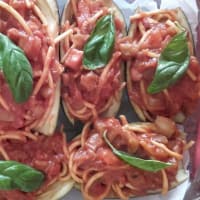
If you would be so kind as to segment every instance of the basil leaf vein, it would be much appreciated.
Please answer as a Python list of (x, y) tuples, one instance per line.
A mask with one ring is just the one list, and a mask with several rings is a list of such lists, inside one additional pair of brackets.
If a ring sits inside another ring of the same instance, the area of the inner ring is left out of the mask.
[(0, 67), (3, 71), (4, 77), (8, 84), (13, 96), (14, 100), (18, 103), (22, 103), (27, 101), (31, 94), (32, 93), (33, 85), (32, 69), (31, 65), (25, 55), (24, 51), (13, 43), (8, 37), (0, 33)]
[(152, 172), (156, 172), (167, 167), (171, 166), (171, 163), (168, 163), (156, 160), (146, 160), (136, 157), (130, 155), (125, 152), (117, 150), (110, 142), (106, 136), (106, 130), (103, 135), (104, 139), (108, 145), (112, 150), (114, 154), (120, 158), (122, 160), (128, 164), (134, 167), (136, 167), (143, 170)]
[(104, 67), (109, 61), (112, 55), (114, 47), (115, 39), (115, 26), (114, 24), (112, 15), (106, 15), (101, 18), (97, 23), (94, 29), (85, 45), (83, 50), (84, 52), (83, 58), (83, 62), (84, 68), (91, 70), (94, 70), (98, 68)]
[(40, 187), (44, 180), (44, 174), (41, 172), (33, 168), (15, 161), (5, 161), (1, 160), (0, 163), (0, 189), (5, 190), (19, 189), (20, 190), (24, 192), (31, 192), (36, 190)]
[(153, 94), (157, 93), (167, 88), (175, 83), (183, 76), (187, 69), (189, 64), (190, 59), (189, 50), (187, 42), (187, 36), (186, 32), (182, 32), (176, 35), (175, 35), (162, 52), (159, 58), (158, 63), (155, 74), (153, 80), (150, 84), (147, 89), (148, 93)]

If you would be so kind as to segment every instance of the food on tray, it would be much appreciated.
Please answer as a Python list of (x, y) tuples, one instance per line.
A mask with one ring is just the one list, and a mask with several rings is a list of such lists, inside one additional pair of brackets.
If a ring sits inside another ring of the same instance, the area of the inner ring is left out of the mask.
[(16, 129), (36, 130), (46, 134), (52, 134), (56, 125), (59, 105), (60, 87), (60, 75), (62, 71), (62, 68), (58, 60), (58, 50), (56, 47), (56, 37), (58, 33), (58, 12), (55, 0), (23, 0), (19, 1), (11, 0), (0, 1), (0, 43), (1, 47), (0, 52), (0, 109), (0, 130), (18, 130)]
[(60, 36), (63, 40), (61, 44), (61, 61), (64, 66), (65, 71), (62, 77), (62, 98), (65, 112), (72, 123), (76, 120), (80, 120), (84, 122), (95, 118), (100, 115), (103, 116), (111, 116), (115, 115), (119, 108), (122, 94), (122, 90), (125, 84), (123, 82), (123, 63), (121, 58), (121, 54), (118, 48), (119, 44), (125, 33), (125, 23), (121, 13), (114, 3), (110, 0), (100, 0), (96, 1), (90, 0), (70, 0), (66, 5), (62, 19), (62, 32)]
[(158, 10), (150, 12), (145, 12), (138, 10), (134, 15), (130, 17), (130, 26), (128, 36), (121, 47), (126, 50), (123, 54), (127, 61), (127, 84), (129, 97), (130, 101), (139, 117), (143, 120), (148, 120), (152, 121), (159, 115), (171, 118), (177, 122), (182, 123), (186, 117), (192, 113), (199, 100), (200, 82), (200, 67), (199, 63), (194, 55), (192, 34), (185, 15), (180, 8), (171, 10)]
[(64, 133), (56, 133), (52, 136), (47, 136), (21, 131), (7, 131), (5, 132), (1, 131), (0, 136), (0, 199), (11, 200), (57, 200), (64, 196), (73, 186), (74, 181), (71, 180), (67, 166), (69, 157), (67, 149), (66, 138)]
[(187, 144), (183, 133), (177, 129), (175, 122), (170, 119), (161, 116), (157, 117), (155, 123), (142, 122), (129, 124), (124, 116), (120, 116), (120, 120), (113, 118), (109, 118), (97, 119), (94, 123), (90, 122), (86, 123), (80, 135), (71, 142), (69, 146), (69, 170), (72, 177), (80, 188), (84, 198), (88, 200), (98, 199), (99, 200), (108, 197), (117, 197), (121, 199), (128, 199), (129, 197), (145, 195), (153, 193), (159, 193), (166, 194), (168, 190), (178, 185), (186, 179), (187, 175), (182, 165), (183, 155), (184, 151), (192, 145), (192, 141)]

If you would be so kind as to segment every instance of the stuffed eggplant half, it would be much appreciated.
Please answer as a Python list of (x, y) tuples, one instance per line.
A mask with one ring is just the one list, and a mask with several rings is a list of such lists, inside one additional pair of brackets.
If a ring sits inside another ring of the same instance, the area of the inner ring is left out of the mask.
[(182, 123), (186, 117), (192, 113), (199, 100), (200, 82), (200, 67), (196, 57), (194, 56), (193, 41), (190, 28), (187, 22), (187, 18), (180, 8), (172, 10), (158, 10), (150, 12), (145, 12), (138, 10), (135, 15), (130, 17), (131, 23), (127, 39), (121, 48), (126, 48), (124, 55), (127, 60), (127, 83), (129, 98), (136, 112), (141, 119), (153, 121), (157, 115), (160, 115), (171, 118), (177, 122)]
[(58, 13), (56, 1), (52, 0), (24, 0), (18, 1), (12, 0), (0, 1), (0, 43), (1, 43), (0, 58), (0, 130), (17, 130), (22, 129), (39, 131), (46, 134), (52, 134), (56, 125), (59, 105), (60, 87), (60, 76), (62, 69), (57, 57), (58, 55), (55, 39), (58, 33)]
[(142, 196), (154, 193), (159, 193), (166, 194), (168, 190), (182, 183), (188, 176), (183, 168), (182, 161), (184, 152), (193, 142), (186, 144), (184, 134), (177, 129), (175, 122), (168, 118), (158, 116), (155, 123), (142, 122), (129, 124), (124, 116), (121, 116), (119, 120), (112, 118), (97, 119), (94, 123), (88, 122), (85, 125), (80, 136), (74, 139), (69, 145), (69, 168), (70, 174), (77, 184), (77, 187), (81, 189), (84, 199), (91, 200), (95, 199), (99, 200), (110, 197), (116, 197), (122, 199), (127, 199), (134, 196)]
[(71, 0), (66, 4), (62, 18), (62, 33), (59, 37), (64, 38), (61, 44), (61, 61), (64, 66), (65, 70), (62, 77), (62, 98), (65, 112), (67, 116), (73, 124), (76, 119), (84, 122), (95, 118), (99, 115), (106, 116), (111, 116), (115, 115), (119, 108), (122, 94), (122, 90), (125, 84), (123, 82), (123, 64), (121, 58), (121, 54), (118, 48), (120, 41), (125, 33), (125, 23), (122, 14), (112, 1), (100, 0), (92, 0), (88, 1), (84, 0)]
[(69, 157), (67, 149), (66, 138), (64, 133), (55, 133), (51, 136), (46, 136), (23, 131), (7, 131), (5, 132), (1, 131), (0, 138), (1, 143), (0, 144), (0, 199), (3, 200), (57, 200), (61, 198), (70, 191), (73, 186), (74, 181), (70, 177), (68, 167), (68, 161)]

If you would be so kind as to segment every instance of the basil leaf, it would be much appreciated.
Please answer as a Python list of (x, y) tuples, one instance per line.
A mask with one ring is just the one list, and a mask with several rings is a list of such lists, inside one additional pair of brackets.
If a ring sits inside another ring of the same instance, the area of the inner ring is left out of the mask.
[(108, 63), (112, 55), (113, 50), (115, 41), (115, 28), (112, 15), (107, 15), (103, 17), (97, 22), (97, 23), (93, 31), (84, 47), (83, 64), (86, 69), (93, 70), (103, 67)]
[(0, 54), (0, 70), (2, 70), (3, 66), (2, 58)]
[(115, 155), (117, 156), (122, 160), (130, 165), (146, 171), (155, 172), (156, 172), (167, 167), (171, 166), (171, 163), (167, 163), (156, 160), (146, 160), (132, 156), (130, 155), (125, 152), (117, 150), (109, 141), (106, 136), (106, 132), (104, 132), (104, 136), (103, 134), (104, 139), (109, 146), (112, 150)]
[(17, 162), (15, 161), (2, 161), (1, 159), (0, 164), (0, 189), (5, 190), (19, 189), (20, 190), (24, 192), (31, 192), (38, 189), (40, 187), (44, 180), (44, 176), (43, 173), (28, 166)]
[(6, 36), (0, 33), (0, 67), (1, 69), (2, 67), (4, 76), (9, 86), (13, 96), (14, 100), (18, 103), (22, 103), (28, 100), (32, 92), (33, 87), (32, 68), (22, 49), (17, 46)]
[(17, 189), (17, 187), (16, 187), (14, 183), (13, 185), (12, 179), (10, 177), (6, 176), (0, 175), (0, 189), (3, 190), (7, 190), (7, 188), (13, 189)]
[(153, 94), (157, 93), (170, 86), (176, 82), (183, 76), (187, 69), (189, 64), (190, 58), (188, 46), (187, 41), (187, 36), (186, 32), (181, 32), (172, 38), (172, 39), (168, 44), (161, 54), (159, 59), (158, 64), (153, 81), (152, 81), (147, 90), (149, 94)]

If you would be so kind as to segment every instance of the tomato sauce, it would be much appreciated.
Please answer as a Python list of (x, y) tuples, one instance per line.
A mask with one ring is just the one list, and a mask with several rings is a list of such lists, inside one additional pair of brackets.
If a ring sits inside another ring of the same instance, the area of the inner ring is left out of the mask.
[[(172, 157), (162, 149), (152, 144), (151, 141), (155, 141), (158, 140), (172, 150), (182, 155), (185, 142), (180, 136), (178, 130), (175, 135), (168, 138), (161, 134), (156, 132), (156, 130), (147, 129), (142, 132), (132, 131), (124, 128), (117, 119), (112, 118), (100, 119), (96, 120), (89, 130), (87, 134), (81, 135), (84, 142), (81, 147), (72, 150), (73, 158), (73, 164), (76, 170), (75, 171), (72, 165), (72, 170), (77, 172), (78, 177), (82, 179), (82, 189), (83, 195), (88, 196), (91, 198), (96, 198), (103, 194), (106, 195), (106, 189), (109, 188), (109, 192), (107, 195), (112, 194), (119, 195), (118, 190), (114, 190), (114, 186), (119, 185), (124, 194), (127, 198), (131, 196), (148, 194), (149, 191), (157, 191), (162, 188), (163, 179), (162, 176), (161, 171), (155, 172), (150, 172), (128, 165), (113, 154), (112, 150), (108, 147), (103, 138), (103, 134), (107, 129), (107, 136), (112, 145), (119, 150), (121, 150), (139, 158), (148, 159), (152, 158), (166, 162), (171, 162), (173, 165), (165, 169), (168, 179), (169, 187), (176, 180), (176, 176), (178, 169), (178, 165), (179, 161)], [(87, 184), (95, 179), (89, 187)], [(103, 196), (101, 199), (105, 198), (107, 196)], [(100, 177), (99, 173), (103, 173)], [(98, 178), (94, 178), (98, 175)], [(72, 146), (74, 145), (72, 141)]]
[[(103, 72), (104, 68), (94, 70), (90, 70), (84, 69), (82, 62), (83, 58), (83, 47), (88, 38), (95, 26), (96, 22), (99, 18), (93, 22), (93, 20), (89, 21), (91, 17), (95, 17), (93, 16), (100, 11), (102, 11), (106, 14), (108, 14), (102, 1), (96, 1), (88, 3), (87, 1), (83, 0), (77, 2), (77, 14), (75, 15), (77, 24), (76, 24), (79, 31), (72, 36), (73, 37), (72, 41), (69, 45), (74, 45), (77, 49), (64, 49), (65, 54), (68, 50), (67, 56), (64, 62), (65, 70), (63, 77), (62, 96), (64, 100), (71, 108), (71, 109), (77, 113), (76, 115), (68, 110), (70, 115), (74, 118), (80, 120), (85, 121), (91, 118), (93, 114), (91, 108), (93, 106), (97, 113), (100, 114), (109, 101), (110, 98), (115, 97), (116, 93), (120, 90), (122, 80), (121, 75), (121, 56), (114, 61), (110, 70), (106, 73), (104, 77), (104, 81), (100, 80)], [(115, 19), (116, 33), (116, 40), (121, 37), (124, 26), (121, 21), (117, 18)], [(84, 104), (86, 103), (90, 104), (90, 109)], [(117, 50), (115, 48), (113, 55)]]
[[(44, 173), (45, 177), (45, 180), (40, 190), (45, 189), (48, 184), (53, 180), (58, 178), (58, 176), (62, 171), (62, 164), (67, 161), (66, 156), (63, 151), (63, 138), (62, 134), (56, 133), (54, 135), (49, 137), (40, 135), (38, 136), (36, 141), (32, 140), (28, 140), (24, 142), (20, 141), (12, 140), (7, 140), (2, 142), (2, 145), (8, 155), (10, 160), (14, 160), (32, 167)], [(25, 200), (35, 199), (36, 192), (28, 193), (17, 191), (0, 191), (0, 199), (12, 200), (16, 199)]]
[[(155, 20), (152, 24), (148, 21), (152, 21), (147, 17), (143, 17), (145, 18), (138, 21), (143, 24), (146, 31), (152, 31), (148, 35), (143, 43), (141, 44), (140, 49), (132, 58), (129, 71), (130, 75), (131, 83), (131, 90), (129, 87), (129, 94), (131, 101), (135, 102), (142, 110), (146, 110), (153, 120), (158, 115), (169, 117), (174, 117), (177, 113), (181, 112), (187, 115), (191, 114), (198, 102), (199, 97), (200, 83), (200, 65), (195, 57), (191, 56), (189, 66), (188, 68), (192, 73), (195, 77), (194, 81), (187, 73), (182, 76), (177, 82), (167, 88), (168, 98), (164, 92), (160, 92), (156, 94), (149, 94), (147, 91), (148, 86), (149, 86), (153, 79), (157, 65), (158, 58), (149, 56), (147, 54), (149, 51), (158, 55), (159, 55), (170, 40), (177, 33), (167, 25), (161, 22), (155, 22)], [(133, 41), (138, 41), (142, 37), (141, 33), (138, 33), (136, 39), (134, 35)], [(146, 94), (142, 94), (141, 87), (141, 82), (142, 80)]]
[[(51, 39), (47, 33), (47, 30), (38, 17), (34, 14), (33, 7), (27, 8), (24, 0), (20, 1), (5, 1), (11, 6), (22, 16), (32, 32), (30, 36), (12, 15), (3, 9), (1, 7), (0, 18), (0, 32), (5, 35), (13, 42), (23, 50), (30, 63), (32, 67), (33, 75), (33, 82), (35, 86), (38, 81), (43, 70), (44, 64), (44, 60), (46, 56), (48, 48), (51, 44)], [(0, 73), (0, 94), (2, 98), (7, 104), (9, 109), (5, 109), (1, 104), (0, 107), (0, 125), (0, 129), (6, 130), (9, 129), (16, 129), (23, 128), (31, 124), (36, 120), (40, 119), (44, 114), (48, 106), (49, 102), (52, 97), (55, 88), (50, 88), (48, 83), (48, 79), (46, 79), (43, 85), (37, 94), (38, 95), (31, 95), (27, 102), (23, 103), (16, 103), (13, 98), (11, 91), (6, 81), (2, 71)], [(54, 83), (54, 87), (60, 73), (57, 68), (58, 62), (56, 56), (56, 52), (54, 52), (50, 62), (49, 71), (52, 77)], [(48, 96), (46, 91), (50, 91)]]

